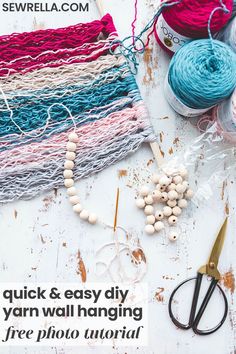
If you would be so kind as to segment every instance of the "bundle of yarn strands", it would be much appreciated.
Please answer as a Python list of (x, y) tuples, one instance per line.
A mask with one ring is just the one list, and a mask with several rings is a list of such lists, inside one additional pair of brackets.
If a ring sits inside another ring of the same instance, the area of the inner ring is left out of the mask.
[(110, 50), (117, 35), (111, 16), (106, 14), (101, 20), (58, 29), (50, 29), (18, 34), (0, 36), (0, 50), (1, 54), (0, 71), (0, 202), (8, 202), (17, 199), (29, 199), (41, 193), (63, 185), (64, 181), (63, 175), (66, 145), (70, 131), (76, 132), (79, 138), (75, 161), (74, 176), (77, 179), (101, 170), (139, 148), (143, 142), (155, 140), (147, 113), (135, 80), (124, 57), (110, 54)]

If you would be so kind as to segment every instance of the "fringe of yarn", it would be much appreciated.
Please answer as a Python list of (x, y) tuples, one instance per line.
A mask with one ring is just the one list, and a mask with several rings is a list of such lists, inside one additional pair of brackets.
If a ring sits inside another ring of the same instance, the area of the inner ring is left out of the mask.
[[(155, 139), (148, 115), (135, 80), (124, 57), (111, 55), (109, 51), (113, 41), (115, 30), (111, 17), (107, 15), (104, 19), (57, 30), (46, 30), (0, 37), (0, 47), (3, 53), (0, 69), (0, 87), (2, 91), (0, 95), (0, 202), (8, 202), (18, 199), (30, 199), (42, 192), (63, 186), (63, 174), (66, 146), (68, 134), (75, 129), (80, 138), (77, 150), (74, 170), (76, 179), (84, 177), (101, 170), (138, 149), (142, 143), (151, 141)], [(22, 45), (26, 45), (23, 58), (21, 50)], [(72, 119), (62, 105), (72, 113)], [(40, 43), (39, 47), (35, 44), (31, 49), (31, 43)]]
[[(196, 110), (196, 115), (199, 115), (202, 109), (208, 110), (230, 96), (234, 90), (236, 85), (236, 56), (229, 46), (217, 40), (213, 40), (214, 45), (212, 50), (210, 40), (205, 39), (190, 42), (181, 48), (173, 57), (170, 64), (168, 74), (168, 82), (176, 98), (178, 99), (180, 108), (178, 113), (185, 115), (181, 110), (181, 104), (189, 108)], [(172, 106), (175, 100), (167, 96), (167, 99)], [(177, 108), (173, 106), (174, 110)]]

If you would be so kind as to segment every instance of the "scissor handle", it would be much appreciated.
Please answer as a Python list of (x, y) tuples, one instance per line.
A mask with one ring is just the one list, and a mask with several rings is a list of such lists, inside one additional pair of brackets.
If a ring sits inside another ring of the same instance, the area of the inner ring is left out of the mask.
[[(177, 287), (172, 293), (170, 297), (169, 302), (168, 308), (170, 317), (174, 324), (179, 328), (186, 330), (192, 328), (195, 333), (201, 335), (207, 335), (213, 333), (219, 329), (223, 324), (227, 316), (228, 310), (228, 304), (226, 296), (222, 289), (219, 285), (217, 280), (213, 278), (206, 294), (196, 316), (196, 311), (202, 280), (203, 275), (200, 273), (198, 273), (197, 277), (191, 278), (184, 281), (180, 284)], [(191, 308), (189, 320), (188, 324), (184, 324), (178, 321), (174, 315), (172, 309), (172, 304), (174, 297), (176, 293), (179, 289), (181, 287), (188, 282), (194, 280), (196, 280)], [(198, 329), (198, 325), (203, 315), (211, 297), (216, 287), (217, 286), (224, 299), (225, 310), (222, 319), (218, 325), (211, 329), (207, 330), (202, 330)]]

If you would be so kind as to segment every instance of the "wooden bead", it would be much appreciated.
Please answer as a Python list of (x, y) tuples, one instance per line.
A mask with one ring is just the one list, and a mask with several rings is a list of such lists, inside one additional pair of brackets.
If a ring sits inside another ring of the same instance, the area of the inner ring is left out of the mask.
[(180, 175), (176, 175), (178, 176), (173, 177), (173, 182), (177, 185), (182, 183), (183, 181), (183, 179)]
[(179, 194), (178, 195), (178, 199), (177, 197), (178, 200), (183, 199), (184, 195), (183, 193)]
[(160, 185), (160, 190), (161, 192), (165, 192), (166, 190), (166, 186), (162, 185), (161, 187)]
[(177, 203), (176, 200), (168, 200), (167, 203), (168, 206), (172, 208), (176, 206)]
[(154, 234), (155, 230), (153, 225), (148, 224), (148, 225), (145, 226), (145, 232), (150, 235)]
[(162, 184), (162, 186), (159, 184), (156, 185), (156, 190), (162, 192), (164, 192), (166, 190), (166, 186), (163, 186)]
[(173, 215), (178, 216), (182, 213), (180, 212), (182, 212), (180, 207), (176, 206), (175, 206), (172, 211), (173, 213)]
[(171, 231), (173, 232), (170, 232), (169, 236), (169, 240), (172, 242), (174, 242), (179, 238), (179, 234), (175, 231)]
[(73, 171), (71, 170), (66, 170), (68, 169), (64, 170), (63, 175), (65, 179), (72, 178), (73, 176)]
[(179, 219), (175, 216), (173, 215), (169, 217), (168, 220), (169, 224), (172, 225), (176, 224), (178, 220)]
[(173, 191), (168, 192), (168, 199), (171, 200), (176, 200), (178, 196), (178, 193), (176, 191), (172, 190)]
[(179, 183), (181, 184), (177, 184), (176, 187), (176, 191), (177, 193), (181, 193), (181, 194), (185, 192), (186, 188), (183, 184)]
[(74, 152), (76, 151), (77, 145), (74, 143), (70, 141), (69, 141), (66, 146), (67, 150), (67, 151)]
[(162, 186), (166, 187), (171, 183), (171, 179), (169, 178), (165, 175), (164, 176), (160, 178), (159, 182), (160, 186)]
[(65, 187), (69, 188), (73, 186), (74, 184), (74, 180), (72, 179), (65, 179), (64, 182)]
[(82, 208), (81, 203), (80, 205), (79, 203), (75, 205), (74, 204), (73, 209), (75, 213), (79, 213), (80, 214), (82, 210)]
[(158, 184), (161, 177), (161, 176), (157, 174), (153, 174), (151, 179), (153, 180), (151, 181), (155, 184)]
[(151, 195), (148, 195), (148, 196), (144, 198), (145, 203), (149, 205), (152, 205), (153, 203), (153, 199)]
[(188, 202), (184, 199), (180, 199), (178, 202), (178, 206), (181, 208), (186, 208), (188, 204)]
[(97, 220), (97, 215), (95, 213), (91, 213), (88, 218), (89, 223), (93, 225), (96, 224)]
[(74, 195), (75, 196), (71, 196), (69, 199), (71, 204), (74, 205), (79, 204), (80, 201), (78, 196)]
[(187, 181), (183, 181), (182, 185), (186, 187), (185, 191), (189, 186), (189, 182)]
[(155, 218), (158, 220), (162, 220), (164, 217), (164, 215), (162, 211), (161, 210), (157, 210), (155, 214)]
[(89, 212), (87, 210), (83, 209), (80, 213), (80, 218), (83, 220), (88, 220), (89, 216)]
[(72, 170), (74, 167), (74, 162), (70, 160), (66, 160), (64, 164), (64, 168), (67, 169), (68, 169)]
[(169, 185), (168, 184), (167, 190), (168, 192), (172, 190), (176, 190), (176, 184), (172, 183)]
[(67, 160), (71, 160), (71, 161), (75, 160), (76, 156), (74, 152), (68, 151), (66, 153), (66, 158)]
[(136, 201), (136, 206), (141, 209), (143, 209), (145, 206), (145, 202), (143, 198), (138, 198)]
[(67, 192), (68, 196), (73, 196), (77, 194), (76, 188), (75, 187), (71, 187), (67, 189)]
[(146, 219), (146, 224), (150, 224), (153, 225), (154, 224), (156, 220), (155, 221), (155, 216), (153, 215), (148, 215)]
[(168, 206), (166, 206), (163, 208), (163, 212), (164, 216), (168, 217), (172, 215), (172, 208)]
[(144, 210), (144, 213), (147, 215), (152, 215), (154, 211), (154, 210), (153, 206), (149, 205), (147, 205)]
[(163, 192), (162, 195), (161, 200), (165, 202), (166, 201), (168, 200), (168, 194), (165, 192)]
[(154, 225), (155, 230), (158, 232), (164, 229), (164, 223), (160, 221), (157, 221)]
[(153, 200), (156, 201), (160, 201), (162, 196), (162, 192), (158, 191), (159, 190), (154, 190), (152, 193)]
[(74, 132), (73, 132), (69, 134), (68, 138), (70, 142), (77, 143), (79, 139), (78, 140), (78, 135)]
[(191, 189), (188, 189), (185, 194), (185, 196), (187, 199), (191, 199), (193, 197), (194, 193)]
[(144, 197), (146, 197), (149, 193), (149, 187), (145, 185), (141, 187), (140, 191), (140, 195)]
[(183, 169), (182, 167), (179, 171), (180, 176), (183, 178), (187, 178), (188, 174), (188, 173), (187, 169), (183, 167)]

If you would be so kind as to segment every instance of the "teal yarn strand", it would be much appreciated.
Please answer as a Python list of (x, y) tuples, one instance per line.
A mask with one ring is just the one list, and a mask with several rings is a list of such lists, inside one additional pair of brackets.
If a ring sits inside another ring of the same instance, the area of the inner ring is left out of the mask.
[[(173, 57), (170, 64), (167, 79), (170, 86), (175, 96), (181, 103), (190, 108), (198, 110), (211, 108), (230, 96), (236, 86), (236, 56), (229, 46), (217, 40), (201, 39), (189, 43), (183, 46)], [(212, 51), (212, 42), (214, 46), (214, 54)]]

